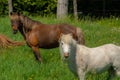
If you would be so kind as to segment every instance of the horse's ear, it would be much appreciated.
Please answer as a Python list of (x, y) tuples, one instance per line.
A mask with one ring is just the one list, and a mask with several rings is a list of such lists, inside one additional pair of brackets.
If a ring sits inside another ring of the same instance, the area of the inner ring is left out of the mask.
[(58, 42), (60, 42), (61, 38), (64, 34), (62, 33), (61, 32)]
[(19, 12), (17, 12), (17, 13), (19, 17), (21, 13)]
[(74, 34), (70, 33), (66, 35), (73, 36), (73, 35)]
[(10, 12), (10, 15), (14, 14), (12, 13), (14, 12)]

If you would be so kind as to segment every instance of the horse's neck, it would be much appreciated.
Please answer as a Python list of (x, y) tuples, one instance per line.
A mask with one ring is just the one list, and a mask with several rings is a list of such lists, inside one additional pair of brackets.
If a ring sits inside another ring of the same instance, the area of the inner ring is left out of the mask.
[(76, 53), (77, 46), (77, 42), (74, 40), (72, 40), (72, 43), (70, 45), (70, 57), (75, 57)]
[(25, 16), (21, 15), (20, 18), (20, 19), (22, 26), (24, 29), (25, 30), (31, 29), (33, 25), (33, 20), (32, 20), (29, 18)]
[(19, 29), (20, 32), (23, 36), (26, 41), (26, 36), (24, 31), (23, 30), (23, 26), (20, 26)]
[(32, 25), (30, 24), (32, 24), (32, 20), (22, 15), (20, 17), (20, 23), (19, 30), (22, 35), (23, 35), (24, 39), (26, 39), (27, 35), (26, 33), (29, 31)]
[(69, 45), (71, 46), (70, 51), (70, 55), (68, 59), (68, 63), (69, 67), (70, 68), (72, 72), (76, 74), (76, 53), (77, 45), (76, 41), (73, 41), (73, 43)]

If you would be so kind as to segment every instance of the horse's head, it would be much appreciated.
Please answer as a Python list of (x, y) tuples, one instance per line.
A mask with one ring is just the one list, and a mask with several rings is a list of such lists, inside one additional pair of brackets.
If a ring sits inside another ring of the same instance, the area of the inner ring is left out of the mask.
[(72, 35), (70, 34), (61, 34), (59, 41), (59, 44), (62, 58), (68, 58), (70, 54), (70, 46), (72, 38)]
[(10, 14), (11, 25), (13, 30), (14, 35), (15, 34), (16, 34), (18, 30), (18, 28), (20, 25), (20, 13), (12, 12)]

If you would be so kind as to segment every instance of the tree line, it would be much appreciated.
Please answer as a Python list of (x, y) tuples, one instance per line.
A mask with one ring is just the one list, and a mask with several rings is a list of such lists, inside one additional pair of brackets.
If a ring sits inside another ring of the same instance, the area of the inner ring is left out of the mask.
[(74, 14), (77, 19), (77, 0), (0, 0), (0, 5), (1, 3), (0, 8), (0, 15), (7, 15), (9, 12), (14, 11), (19, 11), (25, 13), (23, 14), (32, 15), (41, 15), (41, 16), (45, 15), (49, 15), (53, 14), (57, 15), (58, 18), (61, 18), (66, 16), (66, 14), (67, 16), (69, 11), (72, 12), (73, 12), (74, 9)]
[(2, 4), (0, 8), (0, 14), (5, 15), (9, 14), (8, 13), (9, 8), (10, 9), (8, 6), (8, 3), (12, 4), (9, 2), (13, 1), (12, 2), (13, 11), (18, 11), (23, 12), (27, 14), (39, 14), (37, 15), (51, 14), (55, 13), (57, 0), (1, 0), (0, 3), (1, 4)]

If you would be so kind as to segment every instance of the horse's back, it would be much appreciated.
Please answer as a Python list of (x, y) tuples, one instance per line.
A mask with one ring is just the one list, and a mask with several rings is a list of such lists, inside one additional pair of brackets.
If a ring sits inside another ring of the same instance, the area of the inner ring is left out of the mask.
[[(104, 46), (103, 47), (106, 51), (109, 51), (108, 55), (109, 54), (119, 54), (120, 56), (120, 47), (116, 45), (112, 44), (107, 44)], [(104, 47), (105, 47), (106, 48), (104, 48)]]
[(92, 52), (96, 53), (95, 54), (97, 53), (101, 54), (104, 53), (102, 54), (112, 55), (119, 54), (120, 56), (120, 50), (119, 46), (117, 46), (113, 44), (107, 44), (93, 48), (90, 48)]
[(73, 26), (68, 24), (59, 24), (58, 26), (62, 33), (68, 34), (69, 33), (75, 33), (76, 29), (77, 28)]

